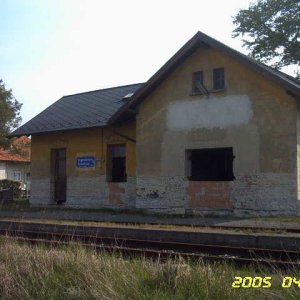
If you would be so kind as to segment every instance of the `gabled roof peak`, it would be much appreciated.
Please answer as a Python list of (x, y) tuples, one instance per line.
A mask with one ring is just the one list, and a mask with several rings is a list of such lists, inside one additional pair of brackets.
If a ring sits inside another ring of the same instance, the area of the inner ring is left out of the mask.
[(285, 73), (278, 71), (243, 54), (210, 37), (202, 32), (198, 31), (193, 37), (170, 58), (134, 95), (129, 102), (125, 105), (115, 114), (112, 117), (109, 121), (109, 123), (114, 123), (129, 109), (137, 105), (145, 99), (176, 67), (197, 49), (201, 46), (206, 46), (218, 49), (240, 61), (242, 63), (252, 68), (269, 79), (274, 81), (285, 88), (290, 93), (296, 96), (300, 97), (300, 82)]

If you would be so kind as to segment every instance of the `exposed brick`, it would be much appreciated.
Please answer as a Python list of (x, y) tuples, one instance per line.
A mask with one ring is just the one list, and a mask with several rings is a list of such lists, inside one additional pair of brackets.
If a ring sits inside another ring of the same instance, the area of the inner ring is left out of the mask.
[(208, 181), (189, 181), (186, 188), (188, 203), (188, 207), (193, 208), (233, 208), (231, 201), (231, 189), (230, 182), (222, 182), (214, 181), (216, 182)]
[(111, 182), (109, 182), (108, 185), (108, 193), (109, 203), (113, 205), (118, 205), (123, 204), (122, 198), (125, 193), (125, 189), (124, 187), (120, 187), (119, 183)]

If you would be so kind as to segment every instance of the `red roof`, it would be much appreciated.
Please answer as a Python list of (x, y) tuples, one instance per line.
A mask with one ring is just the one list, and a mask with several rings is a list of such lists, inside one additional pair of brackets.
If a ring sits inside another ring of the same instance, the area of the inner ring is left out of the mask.
[(30, 160), (23, 157), (17, 154), (10, 154), (8, 150), (0, 149), (0, 161), (11, 161), (26, 162), (30, 162)]
[[(6, 150), (2, 148), (0, 148), (0, 161), (5, 161), (26, 162), (30, 162), (30, 144), (31, 140), (27, 137), (23, 136), (14, 140), (12, 143), (13, 147), (11, 147), (12, 149), (8, 149)], [(16, 154), (16, 151), (12, 151), (12, 150), (13, 148), (18, 150)], [(23, 155), (20, 154), (23, 153)]]

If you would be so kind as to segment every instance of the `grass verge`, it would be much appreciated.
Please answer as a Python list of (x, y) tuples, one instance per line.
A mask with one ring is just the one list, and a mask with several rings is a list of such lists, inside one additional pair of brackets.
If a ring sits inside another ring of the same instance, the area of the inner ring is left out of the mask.
[[(299, 270), (293, 270), (282, 272), (275, 269), (265, 269), (258, 267), (239, 268), (233, 265), (221, 263), (213, 263), (209, 264), (202, 261), (193, 262), (184, 260), (181, 258), (164, 261), (140, 258), (124, 259), (119, 253), (109, 254), (104, 252), (98, 253), (90, 249), (83, 248), (80, 244), (55, 248), (45, 245), (33, 246), (18, 243), (8, 238), (0, 238), (0, 289), (1, 299), (86, 299), (180, 299), (299, 299), (299, 289), (296, 285), (284, 290), (281, 286), (282, 278), (286, 276), (297, 276)], [(268, 289), (258, 288), (243, 288), (235, 289), (231, 287), (235, 276), (251, 276), (272, 277), (272, 287)]]

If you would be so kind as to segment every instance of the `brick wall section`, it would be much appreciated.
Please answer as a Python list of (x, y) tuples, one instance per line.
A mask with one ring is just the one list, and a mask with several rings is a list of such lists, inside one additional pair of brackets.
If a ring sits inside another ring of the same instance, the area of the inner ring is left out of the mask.
[(285, 215), (299, 214), (299, 202), (297, 199), (297, 180), (295, 174), (283, 173), (258, 173), (256, 174), (238, 175), (236, 180), (232, 182), (232, 199), (236, 213), (243, 212), (265, 215), (269, 214), (272, 215), (287, 214)]
[(50, 178), (45, 178), (47, 179), (32, 179), (31, 182), (31, 187), (30, 204), (34, 206), (37, 205), (47, 205), (51, 203), (50, 190)]
[(107, 184), (105, 176), (99, 176), (95, 177), (69, 177), (67, 181), (67, 200), (65, 204), (66, 206), (83, 207), (98, 207), (102, 206), (105, 207), (109, 206), (108, 197)]
[(118, 185), (120, 184), (113, 182), (109, 182), (108, 185), (108, 193), (109, 203), (112, 205), (121, 205), (122, 203), (122, 199), (125, 193), (125, 188)]
[(175, 213), (185, 213), (184, 207), (186, 202), (185, 183), (184, 177), (179, 176), (175, 177), (137, 177), (136, 194), (136, 208), (141, 209), (145, 209), (152, 212)]
[(212, 181), (188, 181), (186, 189), (187, 195), (188, 207), (193, 208), (215, 208), (224, 209), (233, 208), (231, 201), (231, 187), (230, 182)]
[(251, 214), (252, 215), (292, 215), (299, 214), (299, 202), (296, 197), (297, 193), (297, 181), (294, 174), (285, 173), (273, 174), (275, 173), (240, 174), (234, 181), (226, 182), (193, 182), (187, 181), (185, 177), (178, 176), (174, 177), (137, 177), (137, 186), (136, 207), (142, 209), (154, 212), (171, 213), (183, 213), (188, 212), (196, 214), (213, 214), (218, 215), (235, 213), (237, 215)]
[[(227, 213), (261, 215), (288, 215), (299, 214), (300, 207), (297, 197), (297, 180), (293, 174), (284, 173), (278, 174), (268, 173), (238, 175), (235, 181), (227, 182), (191, 182), (180, 176), (168, 177), (130, 177), (126, 183), (107, 183), (105, 177), (85, 178), (69, 178), (67, 185), (67, 199), (66, 206), (81, 207), (88, 207), (132, 208), (145, 209), (152, 212), (169, 213), (182, 213), (189, 212), (197, 214), (222, 214)], [(30, 202), (34, 205), (47, 205), (51, 203), (49, 179), (36, 179), (31, 181), (33, 186)]]
[[(88, 208), (99, 208), (103, 207), (116, 208), (132, 208), (135, 204), (135, 177), (129, 177), (127, 182), (115, 183), (106, 182), (106, 176), (98, 176), (96, 177), (69, 177), (67, 181), (67, 200), (64, 206)], [(33, 205), (47, 205), (53, 203), (54, 205), (53, 196), (51, 193), (51, 188), (52, 184), (50, 179), (34, 179), (32, 182), (32, 192), (30, 202)]]
[(135, 189), (135, 178), (130, 176), (126, 182), (114, 183), (106, 181), (106, 176), (101, 176), (92, 178), (89, 177), (85, 178), (84, 177), (68, 178), (67, 191), (67, 200), (65, 204), (66, 206), (87, 207), (85, 208), (94, 207), (99, 208), (103, 207), (116, 208), (132, 208), (135, 203), (135, 197), (134, 193)]

